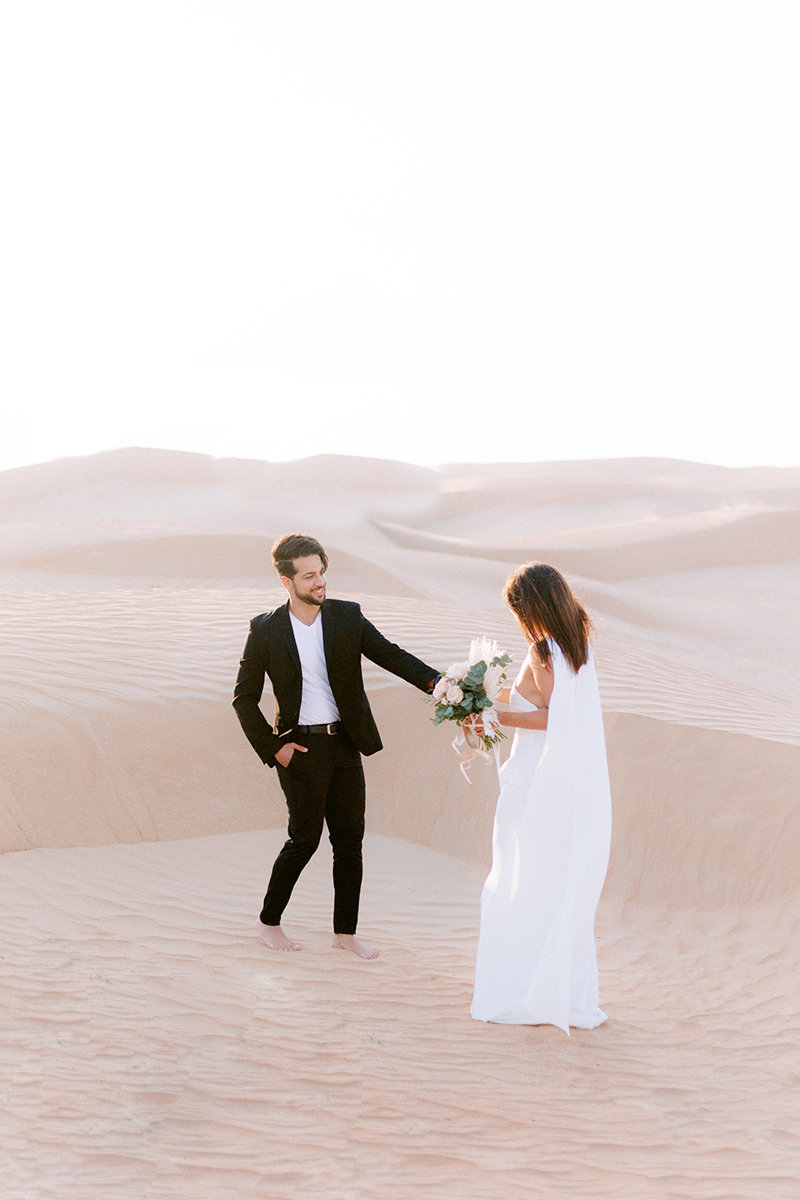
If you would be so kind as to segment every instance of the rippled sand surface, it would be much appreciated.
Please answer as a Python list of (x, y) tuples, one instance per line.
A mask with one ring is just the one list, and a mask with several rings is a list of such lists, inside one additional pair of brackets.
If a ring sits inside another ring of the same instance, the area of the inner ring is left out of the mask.
[[(3, 911), (0, 1120), (8, 1200), (113, 1200), (263, 1196), (273, 1200), (492, 1200), (501, 1198), (794, 1200), (800, 1177), (800, 912), (798, 471), (731, 471), (663, 461), (448, 468), (439, 472), (357, 459), (269, 465), (131, 450), (0, 474), (0, 752), (0, 895)], [(281, 792), (244, 741), (228, 701), (249, 618), (282, 600), (267, 563), (273, 537), (296, 527), (319, 535), (331, 554), (330, 593), (357, 598), (381, 630), (436, 666), (460, 658), (473, 635), (497, 636), (519, 660), (524, 649), (499, 597), (507, 570), (529, 557), (553, 562), (568, 574), (594, 613), (616, 821), (610, 872), (597, 919), (602, 1001), (610, 1021), (594, 1032), (487, 1026), (468, 1018), (481, 883), (487, 870), (496, 782), (492, 768), (475, 768), (470, 788), (422, 696), (367, 663), (366, 678), (387, 749), (368, 762), (369, 822), (361, 934), (382, 952), (371, 964), (330, 948), (330, 857), (323, 847), (302, 878), (285, 921), (303, 952), (279, 957), (266, 951), (253, 928), (270, 863), (284, 835)]]
[(299, 954), (269, 956), (253, 927), (254, 902), (283, 834), (278, 830), (161, 843), (18, 853), (3, 870), (5, 1015), (3, 1145), (10, 1164), (4, 1195), (72, 1200), (106, 1197), (262, 1196), (271, 1200), (440, 1197), (793, 1197), (800, 1157), (797, 1116), (800, 1045), (796, 918), (781, 904), (685, 913), (666, 906), (607, 901), (599, 912), (598, 939), (607, 1024), (592, 1032), (482, 1025), (468, 1016), (482, 868), (397, 839), (369, 835), (362, 935), (381, 947), (381, 959), (367, 964), (329, 946), (330, 866), (322, 852), (304, 876), (286, 926), (304, 947)]

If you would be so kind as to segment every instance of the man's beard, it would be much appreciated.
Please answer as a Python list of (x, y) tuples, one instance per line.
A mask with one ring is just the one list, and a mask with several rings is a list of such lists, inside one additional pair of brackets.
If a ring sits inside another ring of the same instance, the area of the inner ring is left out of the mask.
[(321, 594), (317, 594), (310, 592), (302, 592), (293, 583), (293, 589), (295, 597), (300, 601), (311, 605), (315, 605), (321, 607), (326, 597), (325, 589), (322, 590)]

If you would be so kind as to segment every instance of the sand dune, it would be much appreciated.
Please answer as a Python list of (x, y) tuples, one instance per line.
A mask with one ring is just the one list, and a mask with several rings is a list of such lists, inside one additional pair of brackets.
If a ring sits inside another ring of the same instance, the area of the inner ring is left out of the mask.
[[(428, 468), (332, 457), (279, 465), (130, 450), (0, 473), (0, 712), (4, 1002), (0, 1004), (7, 1068), (0, 1119), (11, 1200), (265, 1195), (272, 1200), (412, 1200), (448, 1197), (794, 1198), (800, 1173), (798, 966), (800, 671), (800, 470), (733, 471), (665, 460)], [(267, 869), (281, 836), (284, 806), (276, 781), (246, 746), (229, 701), (249, 618), (282, 600), (268, 561), (273, 537), (296, 528), (317, 534), (329, 548), (331, 594), (357, 598), (380, 629), (430, 662), (446, 666), (481, 632), (499, 638), (518, 659), (524, 648), (499, 596), (507, 570), (528, 557), (552, 561), (570, 575), (594, 613), (616, 817), (611, 866), (598, 920), (602, 1003), (611, 1020), (593, 1033), (483, 1026), (468, 1019), (480, 887), (488, 863), (496, 778), (482, 767), (469, 788), (423, 697), (369, 664), (365, 673), (387, 749), (368, 762), (369, 830), (363, 928), (383, 951), (377, 964), (359, 964), (328, 948), (329, 865), (320, 853), (292, 902), (293, 929), (306, 951), (276, 963), (251, 931)]]

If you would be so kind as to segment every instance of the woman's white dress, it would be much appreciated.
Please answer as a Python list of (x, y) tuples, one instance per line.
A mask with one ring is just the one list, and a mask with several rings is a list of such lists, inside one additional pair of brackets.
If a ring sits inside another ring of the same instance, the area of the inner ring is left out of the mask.
[[(607, 868), (611, 828), (611, 804), (601, 709), (593, 657), (575, 674), (556, 643), (550, 642), (554, 679), (546, 731), (516, 729), (510, 755), (500, 770), (500, 788), (493, 833), (493, 865), (482, 892), (480, 934), (471, 1015), (478, 1020), (515, 1024), (553, 1024), (569, 1033), (569, 1027), (594, 1028), (606, 1019), (599, 1005), (594, 919)], [(513, 687), (510, 706), (519, 710), (535, 710)]]

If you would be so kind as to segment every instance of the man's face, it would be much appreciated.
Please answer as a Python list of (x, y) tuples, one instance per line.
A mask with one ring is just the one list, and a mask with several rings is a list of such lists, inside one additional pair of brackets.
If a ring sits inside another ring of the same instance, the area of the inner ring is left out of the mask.
[(326, 587), (325, 568), (319, 555), (314, 554), (293, 560), (295, 575), (293, 579), (284, 576), (280, 578), (292, 598), (304, 603), (321, 606), (326, 596)]

